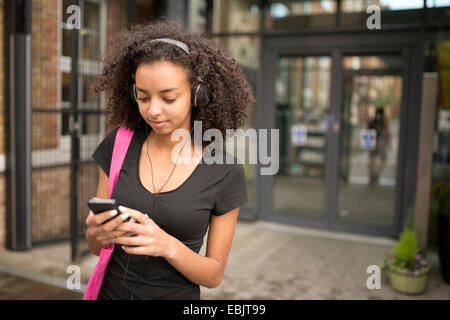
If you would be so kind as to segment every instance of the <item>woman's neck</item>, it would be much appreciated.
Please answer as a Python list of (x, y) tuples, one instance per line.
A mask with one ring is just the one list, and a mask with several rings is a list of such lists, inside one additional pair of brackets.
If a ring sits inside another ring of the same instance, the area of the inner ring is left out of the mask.
[[(194, 155), (194, 143), (192, 134), (185, 136), (179, 136), (178, 140), (172, 141), (171, 138), (171, 134), (164, 135), (158, 134), (152, 130), (149, 134), (146, 139), (146, 143), (150, 145), (154, 152), (160, 155), (164, 158), (169, 157), (170, 159), (173, 149), (178, 155), (178, 152), (182, 151), (181, 156), (183, 156), (184, 152), (187, 152), (190, 147), (191, 151), (191, 155)], [(203, 151), (201, 147), (197, 152), (201, 158)]]

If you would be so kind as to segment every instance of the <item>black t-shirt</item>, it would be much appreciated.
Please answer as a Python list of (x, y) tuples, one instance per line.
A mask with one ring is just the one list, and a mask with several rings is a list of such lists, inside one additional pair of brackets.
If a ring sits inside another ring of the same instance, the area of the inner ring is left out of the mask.
[[(211, 214), (221, 215), (243, 205), (247, 202), (247, 196), (245, 174), (242, 164), (238, 164), (236, 158), (224, 152), (223, 164), (207, 164), (202, 160), (183, 184), (174, 190), (158, 193), (156, 212), (152, 212), (155, 199), (155, 195), (143, 186), (139, 177), (139, 160), (143, 144), (146, 138), (146, 133), (144, 129), (137, 129), (133, 135), (117, 181), (111, 196), (121, 205), (135, 209), (148, 214), (164, 231), (178, 239), (195, 252), (199, 252), (203, 244), (203, 240), (210, 223)], [(107, 268), (98, 299), (130, 299), (132, 289), (134, 299), (200, 299), (200, 287), (188, 279), (162, 257), (135, 255), (130, 255), (124, 252), (120, 245), (116, 245)], [(92, 156), (108, 176), (117, 128), (107, 135), (94, 152)]]

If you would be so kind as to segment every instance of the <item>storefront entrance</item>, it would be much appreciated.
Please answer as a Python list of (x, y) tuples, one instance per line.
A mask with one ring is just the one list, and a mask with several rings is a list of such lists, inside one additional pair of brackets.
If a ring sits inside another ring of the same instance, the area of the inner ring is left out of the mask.
[(410, 79), (420, 79), (417, 67), (417, 37), (411, 34), (391, 34), (387, 37), (378, 34), (374, 36), (361, 35), (343, 36), (316, 36), (268, 38), (264, 46), (264, 70), (261, 99), (264, 103), (261, 111), (260, 122), (262, 128), (279, 129), (279, 171), (275, 176), (259, 176), (261, 186), (259, 193), (263, 219), (323, 229), (393, 237), (399, 232), (412, 200), (408, 194), (415, 190), (409, 181), (414, 174), (416, 157), (414, 142), (410, 141), (417, 129), (410, 126), (418, 120), (415, 83)]

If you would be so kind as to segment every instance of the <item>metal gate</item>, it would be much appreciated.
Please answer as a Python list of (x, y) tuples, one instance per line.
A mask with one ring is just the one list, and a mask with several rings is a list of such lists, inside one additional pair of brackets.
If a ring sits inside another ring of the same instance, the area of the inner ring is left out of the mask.
[[(48, 1), (37, 1), (33, 3), (32, 18), (33, 29), (32, 46), (32, 81), (33, 85), (32, 116), (32, 246), (70, 240), (71, 252), (71, 259), (75, 260), (89, 251), (84, 238), (86, 229), (85, 220), (89, 211), (86, 204), (88, 199), (96, 195), (98, 179), (98, 167), (90, 156), (104, 135), (104, 112), (100, 108), (103, 97), (92, 90), (91, 84), (100, 71), (99, 57), (105, 33), (102, 27), (106, 1), (90, 0), (68, 1), (62, 0), (59, 7), (61, 20), (57, 22), (54, 30), (48, 28), (47, 14), (51, 9)], [(65, 20), (68, 16), (67, 7), (71, 5), (79, 6), (81, 14), (81, 29), (72, 29)], [(52, 34), (60, 35), (61, 49), (54, 51), (51, 45), (42, 35), (53, 39)], [(51, 91), (57, 86), (56, 92)]]

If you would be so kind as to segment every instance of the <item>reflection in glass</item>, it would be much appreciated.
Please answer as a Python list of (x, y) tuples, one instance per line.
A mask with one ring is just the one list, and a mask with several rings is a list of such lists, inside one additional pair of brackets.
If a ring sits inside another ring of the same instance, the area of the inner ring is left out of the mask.
[(366, 12), (368, 6), (372, 5), (376, 5), (380, 7), (380, 10), (401, 10), (418, 9), (423, 8), (424, 0), (342, 0), (342, 12)]
[(331, 57), (282, 57), (277, 60), (276, 95), (276, 126), (280, 131), (280, 167), (278, 173), (274, 178), (273, 207), (274, 212), (312, 218), (322, 218), (324, 206), (324, 180), (326, 137), (328, 125), (330, 79), (331, 63)]
[(100, 134), (99, 118), (98, 114), (84, 114), (82, 120), (82, 133), (85, 134)]
[(100, 52), (99, 44), (100, 42), (99, 35), (93, 35), (89, 34), (84, 30), (82, 30), (81, 35), (83, 36), (82, 40), (83, 44), (83, 59), (90, 60), (96, 60), (99, 58)]
[(341, 119), (338, 206), (339, 220), (366, 225), (385, 227), (391, 227), (394, 219), (398, 148), (399, 140), (402, 84), (402, 57), (393, 55), (389, 56), (347, 56), (343, 58), (344, 83), (343, 99)]
[(271, 1), (269, 14), (274, 18), (284, 18), (288, 16), (313, 15), (322, 14), (328, 14), (336, 12), (337, 2), (330, 0), (321, 1), (311, 0), (281, 0), (276, 1)]
[(260, 15), (259, 0), (213, 0), (213, 19), (212, 32), (244, 32), (259, 31), (260, 27)]
[(71, 87), (71, 74), (69, 73), (63, 72), (62, 75), (62, 82), (61, 80), (62, 88), (62, 101), (66, 102), (70, 102), (71, 98), (70, 93), (71, 95), (70, 85)]
[(336, 22), (337, 1), (329, 0), (320, 1), (312, 0), (279, 0), (277, 1), (270, 1), (268, 14), (265, 23), (266, 29), (283, 29), (308, 28), (334, 26)]
[(62, 55), (65, 56), (71, 56), (72, 46), (72, 30), (63, 29), (62, 32)]
[(91, 75), (84, 75), (82, 76), (83, 88), (83, 100), (82, 98), (84, 108), (93, 108), (95, 109), (100, 108), (100, 94), (95, 92), (92, 85), (95, 80), (95, 76)]
[(87, 29), (95, 30), (99, 30), (99, 20), (100, 22), (99, 15), (99, 4), (94, 2), (86, 1), (84, 2), (83, 23), (83, 27)]
[(207, 1), (203, 0), (192, 0), (188, 2), (188, 7), (187, 22), (189, 30), (194, 32), (203, 33), (207, 33)]

